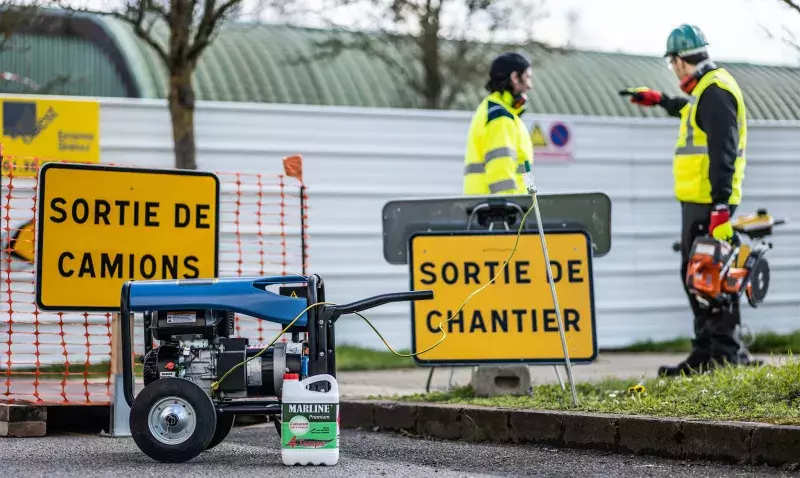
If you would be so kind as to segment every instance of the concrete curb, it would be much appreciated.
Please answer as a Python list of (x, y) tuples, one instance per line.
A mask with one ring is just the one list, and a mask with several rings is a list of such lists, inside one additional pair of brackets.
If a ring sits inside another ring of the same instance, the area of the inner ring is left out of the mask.
[(462, 405), (450, 405), (369, 400), (341, 400), (340, 417), (342, 428), (396, 431), (424, 437), (475, 442), (530, 444), (592, 449), (682, 459), (703, 459), (744, 464), (783, 466), (800, 464), (800, 426), (783, 426), (749, 422), (716, 422), (608, 414), (508, 409)]
[(0, 406), (0, 437), (41, 437), (46, 436), (47, 408), (40, 406), (34, 406), (26, 404), (16, 404), (2, 403)]

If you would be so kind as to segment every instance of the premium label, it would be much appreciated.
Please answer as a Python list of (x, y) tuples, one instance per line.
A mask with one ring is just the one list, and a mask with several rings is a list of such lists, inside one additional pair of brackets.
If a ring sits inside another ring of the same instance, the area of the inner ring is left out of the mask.
[(282, 408), (282, 447), (288, 449), (334, 449), (338, 447), (338, 404), (302, 403), (283, 403)]

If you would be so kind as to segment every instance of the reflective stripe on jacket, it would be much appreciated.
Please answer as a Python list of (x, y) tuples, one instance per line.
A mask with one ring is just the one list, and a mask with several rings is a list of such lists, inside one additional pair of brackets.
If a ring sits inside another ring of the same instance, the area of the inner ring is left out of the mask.
[(483, 100), (475, 112), (470, 126), (465, 158), (463, 193), (467, 195), (511, 194), (523, 194), (527, 192), (523, 176), (525, 169), (524, 165), (526, 158), (533, 166), (533, 148), (528, 129), (520, 118), (519, 114), (500, 93), (492, 93)]
[(688, 99), (688, 103), (681, 109), (681, 120), (673, 162), (674, 192), (678, 201), (708, 204), (712, 202), (709, 174), (710, 159), (708, 153), (707, 135), (697, 124), (696, 115), (700, 97), (707, 87), (713, 84), (731, 93), (737, 101), (738, 139), (738, 148), (734, 166), (734, 172), (732, 182), (732, 192), (728, 204), (740, 205), (742, 197), (742, 186), (746, 162), (745, 153), (747, 138), (746, 112), (742, 93), (736, 81), (726, 70), (719, 68), (706, 73), (699, 81)]

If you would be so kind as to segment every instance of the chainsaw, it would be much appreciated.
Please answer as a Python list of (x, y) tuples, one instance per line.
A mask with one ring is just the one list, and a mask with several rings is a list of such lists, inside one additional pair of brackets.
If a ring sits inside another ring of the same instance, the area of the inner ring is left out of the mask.
[[(688, 289), (704, 307), (720, 307), (740, 300), (741, 296), (745, 295), (750, 306), (756, 308), (764, 301), (769, 287), (770, 273), (769, 263), (764, 255), (774, 246), (765, 240), (772, 234), (774, 226), (786, 224), (786, 219), (776, 219), (764, 209), (759, 209), (755, 214), (745, 215), (731, 221), (734, 231), (734, 236), (730, 241), (718, 240), (709, 235), (696, 238), (690, 251), (685, 283)], [(750, 238), (749, 244), (742, 241), (742, 235)], [(681, 249), (678, 242), (673, 248)]]

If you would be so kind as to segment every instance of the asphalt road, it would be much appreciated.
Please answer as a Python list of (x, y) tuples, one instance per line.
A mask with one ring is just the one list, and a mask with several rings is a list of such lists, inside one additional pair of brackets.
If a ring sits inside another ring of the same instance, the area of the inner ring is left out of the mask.
[(131, 439), (63, 434), (39, 438), (18, 439), (0, 438), (0, 468), (3, 477), (72, 476), (152, 476), (156, 477), (217, 476), (233, 477), (246, 476), (351, 476), (364, 477), (387, 476), (393, 477), (532, 476), (564, 477), (587, 476), (679, 476), (683, 477), (730, 476), (790, 476), (789, 472), (774, 468), (729, 465), (716, 463), (672, 460), (545, 447), (473, 444), (426, 440), (379, 433), (343, 430), (340, 463), (334, 468), (296, 467), (290, 470), (281, 464), (277, 435), (271, 424), (236, 428), (224, 443), (187, 463), (166, 465), (156, 463), (140, 452)]

